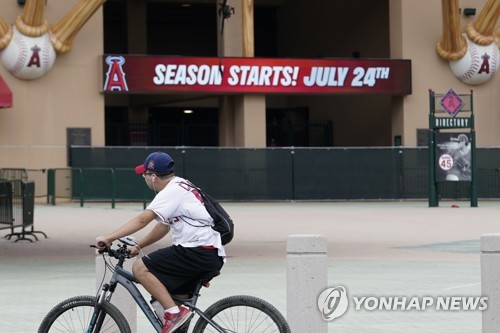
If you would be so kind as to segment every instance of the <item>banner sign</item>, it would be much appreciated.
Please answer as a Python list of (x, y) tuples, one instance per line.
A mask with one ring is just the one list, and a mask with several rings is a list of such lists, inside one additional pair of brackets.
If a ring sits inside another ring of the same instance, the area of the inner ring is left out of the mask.
[(470, 135), (467, 133), (437, 133), (436, 138), (436, 158), (437, 166), (436, 179), (438, 182), (445, 181), (471, 181), (471, 144)]
[(472, 119), (469, 117), (458, 117), (452, 118), (438, 117), (434, 117), (431, 124), (432, 125), (431, 127), (436, 129), (459, 128), (471, 128), (472, 126)]
[(367, 94), (406, 95), (411, 94), (411, 60), (320, 59), (247, 58), (211, 58), (189, 57), (145, 56), (117, 55), (103, 55), (103, 93), (156, 93), (160, 92), (221, 93), (267, 93), (290, 94)]

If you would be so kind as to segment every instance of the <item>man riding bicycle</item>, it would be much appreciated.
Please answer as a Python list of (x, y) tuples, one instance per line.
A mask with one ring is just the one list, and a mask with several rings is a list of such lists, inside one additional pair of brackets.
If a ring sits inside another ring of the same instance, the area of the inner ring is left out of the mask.
[(155, 197), (144, 211), (107, 236), (96, 237), (96, 244), (98, 248), (109, 247), (112, 242), (119, 238), (130, 235), (142, 229), (154, 220), (158, 222), (149, 233), (134, 246), (131, 251), (131, 256), (137, 256), (141, 249), (160, 240), (171, 230), (172, 234), (172, 245), (153, 252), (135, 261), (132, 270), (136, 278), (144, 287), (165, 309), (163, 333), (173, 332), (192, 316), (192, 312), (184, 306), (177, 306), (170, 294), (188, 294), (194, 287), (200, 274), (204, 272), (220, 270), (225, 260), (225, 252), (221, 242), (220, 234), (212, 228), (213, 220), (208, 213), (197, 190), (191, 186), (188, 180), (175, 176), (175, 164), (173, 160), (168, 154), (161, 152), (154, 152), (147, 157), (144, 163), (135, 168), (135, 172), (143, 176), (148, 187), (156, 193)]

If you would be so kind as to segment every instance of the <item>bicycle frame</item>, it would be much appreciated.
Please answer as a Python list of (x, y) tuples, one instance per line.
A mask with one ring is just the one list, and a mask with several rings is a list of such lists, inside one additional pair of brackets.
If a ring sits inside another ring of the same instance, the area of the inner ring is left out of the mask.
[(138, 283), (137, 279), (129, 272), (125, 270), (119, 265), (117, 265), (110, 281), (108, 284), (103, 285), (102, 290), (99, 294), (97, 303), (93, 318), (97, 318), (96, 320), (92, 320), (89, 328), (88, 333), (94, 332), (93, 329), (98, 332), (104, 318), (100, 310), (101, 306), (99, 305), (105, 302), (110, 302), (113, 294), (118, 284), (122, 285), (130, 294), (154, 328), (156, 332), (161, 332), (162, 326), (158, 318), (133, 282)]
[[(109, 283), (104, 285), (98, 297), (98, 301), (89, 327), (87, 333), (99, 332), (105, 315), (101, 310), (101, 304), (104, 302), (110, 302), (113, 294), (118, 284), (122, 285), (130, 294), (154, 328), (159, 333), (162, 329), (162, 324), (157, 316), (153, 311), (136, 286), (135, 283), (139, 283), (133, 274), (123, 269), (119, 262), (115, 267), (115, 270)], [(195, 305), (197, 301), (199, 288), (196, 288), (196, 291), (190, 299), (183, 299), (173, 296), (172, 297), (177, 301), (188, 307), (206, 321), (220, 333), (226, 333), (226, 331), (208, 317), (199, 309)]]

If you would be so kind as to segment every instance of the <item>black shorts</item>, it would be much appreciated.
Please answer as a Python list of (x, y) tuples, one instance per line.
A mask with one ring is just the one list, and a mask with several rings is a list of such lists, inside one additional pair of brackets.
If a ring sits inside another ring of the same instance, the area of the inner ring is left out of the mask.
[(184, 294), (192, 292), (201, 274), (221, 269), (223, 265), (223, 259), (218, 256), (217, 249), (193, 248), (186, 248), (178, 245), (160, 249), (142, 257), (143, 262), (150, 272), (154, 275), (166, 286), (170, 294)]

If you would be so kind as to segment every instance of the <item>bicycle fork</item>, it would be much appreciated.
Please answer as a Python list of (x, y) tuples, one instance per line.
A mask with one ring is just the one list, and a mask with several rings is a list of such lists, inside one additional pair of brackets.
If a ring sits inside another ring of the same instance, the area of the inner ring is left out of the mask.
[[(106, 284), (102, 286), (102, 290), (99, 294), (94, 310), (91, 320), (87, 329), (86, 333), (99, 333), (103, 323), (106, 315), (106, 311), (101, 311), (103, 306), (102, 305), (106, 300), (106, 296), (109, 290), (109, 286), (110, 285)], [(109, 299), (110, 297), (112, 295), (109, 295)]]

